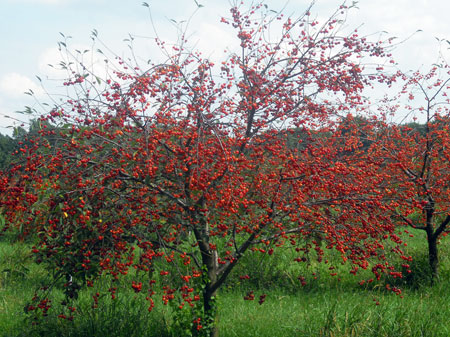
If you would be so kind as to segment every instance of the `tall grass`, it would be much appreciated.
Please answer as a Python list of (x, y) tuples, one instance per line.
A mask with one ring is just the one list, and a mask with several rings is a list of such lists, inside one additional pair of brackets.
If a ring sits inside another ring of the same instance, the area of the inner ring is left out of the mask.
[(269, 292), (266, 302), (261, 305), (245, 301), (235, 293), (228, 293), (222, 297), (222, 308), (220, 322), (222, 336), (343, 336), (446, 336), (450, 336), (449, 306), (450, 297), (445, 285), (418, 293), (407, 291), (403, 299), (392, 293), (379, 290), (357, 290), (346, 288), (304, 292), (288, 295), (276, 292)]
[[(356, 276), (349, 274), (349, 266), (339, 264), (340, 256), (332, 252), (327, 253), (330, 264), (316, 263), (313, 257), (306, 263), (293, 263), (294, 251), (287, 249), (278, 250), (271, 258), (257, 253), (248, 255), (236, 269), (218, 296), (220, 336), (328, 336), (332, 337), (361, 336), (416, 336), (445, 337), (450, 336), (450, 293), (447, 288), (450, 283), (450, 253), (449, 240), (445, 239), (440, 245), (441, 279), (437, 285), (430, 287), (427, 277), (428, 270), (425, 240), (420, 234), (414, 238), (409, 239), (408, 253), (414, 257), (411, 275), (403, 279), (384, 278), (381, 282), (360, 286), (357, 280), (370, 278), (370, 270)], [(102, 336), (161, 336), (182, 336), (180, 330), (174, 329), (175, 323), (172, 308), (157, 302), (153, 312), (148, 313), (148, 303), (132, 291), (127, 280), (118, 283), (119, 291), (117, 300), (113, 300), (107, 295), (102, 298), (98, 308), (92, 308), (92, 293), (110, 287), (110, 280), (105, 277), (92, 289), (83, 290), (76, 304), (78, 313), (73, 321), (57, 319), (63, 297), (62, 291), (56, 291), (53, 298), (54, 310), (37, 325), (32, 325), (22, 309), (33, 295), (34, 289), (49, 277), (42, 267), (33, 263), (28, 244), (16, 242), (11, 238), (2, 238), (0, 242), (0, 336)], [(385, 289), (387, 283), (402, 287), (403, 298)], [(243, 296), (249, 290), (255, 291), (256, 301), (244, 301)], [(330, 263), (337, 266), (337, 276), (331, 276)], [(266, 301), (258, 305), (258, 296), (266, 293)], [(252, 278), (244, 281), (238, 276), (248, 273)], [(299, 275), (307, 285), (300, 285)], [(399, 267), (403, 261), (394, 259)]]

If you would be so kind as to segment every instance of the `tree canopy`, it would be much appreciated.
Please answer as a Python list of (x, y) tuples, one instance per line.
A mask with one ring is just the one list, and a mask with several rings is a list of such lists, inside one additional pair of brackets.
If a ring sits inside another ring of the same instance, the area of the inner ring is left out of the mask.
[[(380, 119), (356, 117), (367, 107), (363, 89), (379, 82), (389, 85), (399, 76), (371, 68), (374, 59), (382, 63), (390, 60), (389, 41), (372, 41), (353, 32), (343, 36), (342, 28), (348, 8), (344, 4), (327, 20), (321, 23), (310, 17), (310, 8), (297, 18), (274, 14), (262, 5), (234, 4), (222, 22), (233, 27), (240, 45), (239, 52), (229, 52), (219, 65), (188, 48), (183, 34), (178, 45), (170, 46), (156, 40), (167, 61), (141, 68), (131, 60), (118, 59), (121, 69), (101, 79), (77, 62), (64, 84), (71, 90), (68, 98), (40, 118), (39, 131), (22, 147), (23, 156), (3, 179), (2, 203), (9, 221), (21, 224), (24, 232), (37, 233), (39, 241), (33, 249), (37, 261), (53, 271), (55, 283), (63, 279), (67, 298), (76, 298), (79, 288), (93, 284), (101, 274), (109, 274), (116, 280), (133, 268), (151, 274), (143, 281), (137, 278), (129, 285), (148, 300), (151, 311), (157, 292), (165, 303), (172, 302), (196, 308), (193, 329), (195, 333), (217, 335), (215, 295), (243, 256), (251, 250), (271, 256), (280, 246), (291, 245), (298, 251), (297, 263), (311, 249), (315, 249), (320, 259), (325, 248), (339, 251), (344, 262), (352, 263), (352, 273), (370, 267), (378, 280), (383, 273), (401, 276), (386, 260), (382, 241), (388, 239), (394, 243), (394, 250), (402, 255), (402, 243), (396, 232), (398, 224), (393, 218), (393, 211), (406, 218), (412, 213), (405, 203), (411, 201), (413, 184), (424, 178), (419, 174), (413, 182), (404, 157), (420, 150), (402, 128), (391, 128), (382, 136)], [(445, 158), (444, 144), (428, 132), (432, 125), (426, 125), (425, 164), (432, 153)], [(44, 292), (37, 294), (26, 310), (48, 312), (50, 305), (46, 287)], [(400, 185), (398, 198), (388, 197), (395, 184)], [(400, 177), (399, 168), (407, 179), (392, 183), (389, 176)], [(270, 29), (279, 29), (279, 38), (270, 40)], [(420, 207), (427, 214), (425, 204), (414, 201), (414, 209)], [(156, 261), (166, 262), (154, 275)], [(116, 287), (110, 287), (111, 296), (116, 296)], [(307, 237), (313, 237), (316, 244), (311, 246)], [(431, 139), (440, 146), (432, 148)], [(443, 184), (444, 175), (435, 184)], [(429, 198), (426, 191), (419, 198)], [(402, 141), (403, 152), (397, 148)], [(394, 158), (386, 164), (385, 157)]]

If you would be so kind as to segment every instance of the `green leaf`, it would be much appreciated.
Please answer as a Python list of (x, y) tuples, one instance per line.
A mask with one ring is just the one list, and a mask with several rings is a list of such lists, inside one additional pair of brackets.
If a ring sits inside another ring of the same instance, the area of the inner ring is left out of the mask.
[(194, 1), (198, 8), (200, 8), (204, 7), (204, 6), (200, 4), (195, 0)]

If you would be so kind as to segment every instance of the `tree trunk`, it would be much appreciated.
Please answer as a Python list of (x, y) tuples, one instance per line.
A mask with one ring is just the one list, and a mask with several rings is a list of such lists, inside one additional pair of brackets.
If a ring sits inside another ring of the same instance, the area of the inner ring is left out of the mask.
[(219, 331), (217, 325), (217, 312), (215, 296), (217, 291), (217, 287), (215, 287), (217, 280), (217, 252), (209, 247), (209, 226), (202, 216), (199, 221), (202, 225), (200, 230), (194, 227), (194, 232), (200, 251), (204, 270), (206, 270), (206, 275), (203, 276), (204, 288), (202, 291), (203, 299), (203, 315), (201, 324), (203, 327), (199, 335), (194, 325), (193, 335), (205, 336), (205, 331), (208, 332), (209, 337), (219, 337)]
[(217, 313), (216, 300), (215, 298), (216, 292), (211, 292), (210, 285), (211, 284), (207, 284), (203, 293), (203, 299), (205, 326), (209, 331), (209, 337), (219, 337), (219, 331), (217, 323)]
[(431, 233), (427, 233), (428, 248), (429, 258), (429, 262), (431, 273), (431, 282), (432, 286), (437, 280), (438, 278), (438, 271), (439, 261), (438, 256), (437, 241), (437, 237)]
[(435, 211), (434, 206), (434, 200), (429, 197), (428, 205), (424, 208), (426, 216), (426, 230), (428, 245), (429, 260), (429, 264), (431, 271), (431, 286), (437, 281), (438, 277), (438, 266), (439, 262), (438, 260), (437, 239), (439, 235), (439, 228), (435, 233), (433, 224), (434, 212)]

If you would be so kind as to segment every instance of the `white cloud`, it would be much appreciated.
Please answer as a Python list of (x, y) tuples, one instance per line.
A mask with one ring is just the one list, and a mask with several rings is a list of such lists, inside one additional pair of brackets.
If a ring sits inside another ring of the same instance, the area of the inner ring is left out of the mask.
[[(439, 52), (439, 46), (435, 38), (449, 38), (450, 26), (447, 15), (450, 10), (450, 4), (448, 1), (434, 0), (398, 0), (394, 1), (390, 0), (382, 0), (372, 1), (362, 0), (359, 4), (361, 10), (356, 13), (360, 20), (365, 23), (365, 31), (387, 31), (389, 36), (394, 36), (398, 37), (397, 43), (411, 36), (411, 38), (400, 44), (394, 54), (395, 58), (399, 63), (400, 67), (405, 68), (417, 69), (424, 65), (425, 67), (436, 60)], [(422, 31), (415, 33), (418, 30)]]
[(59, 69), (60, 68), (59, 64), (63, 59), (61, 53), (57, 47), (52, 47), (43, 51), (40, 56), (38, 62), (38, 68), (41, 73), (46, 75), (50, 77), (59, 77), (64, 76), (68, 73)]
[[(40, 56), (38, 62), (38, 68), (40, 73), (45, 77), (55, 80), (64, 80), (74, 76), (73, 75), (72, 70), (79, 74), (87, 72), (94, 74), (104, 79), (109, 72), (108, 67), (117, 66), (117, 62), (115, 61), (113, 56), (106, 56), (92, 50), (92, 49), (96, 50), (96, 47), (80, 44), (68, 44), (68, 50), (60, 50), (56, 47), (49, 48), (43, 51)], [(108, 64), (104, 62), (108, 58)]]
[(213, 59), (216, 58), (220, 59), (223, 58), (224, 50), (228, 48), (233, 49), (239, 47), (239, 42), (234, 35), (234, 31), (230, 31), (227, 26), (223, 25), (219, 25), (215, 23), (202, 23), (199, 28), (199, 33), (193, 36), (193, 40), (199, 40), (196, 46), (202, 53), (203, 51), (205, 57), (209, 57), (214, 55)]
[(10, 96), (14, 98), (23, 97), (24, 93), (30, 90), (38, 97), (44, 93), (42, 88), (36, 84), (33, 80), (26, 76), (18, 73), (12, 72), (14, 73), (9, 73), (0, 78), (0, 91), (6, 95)]

